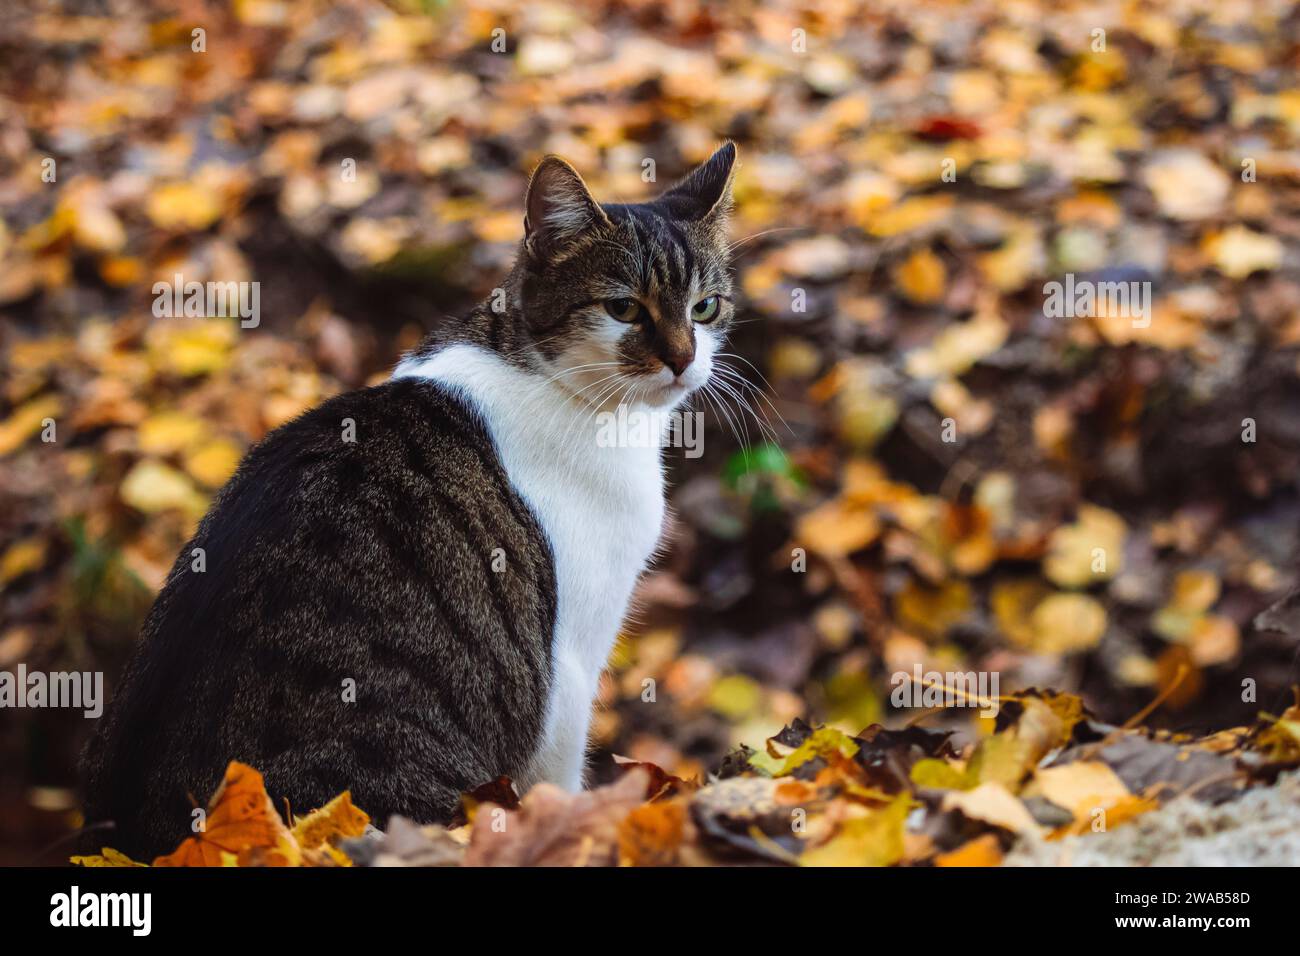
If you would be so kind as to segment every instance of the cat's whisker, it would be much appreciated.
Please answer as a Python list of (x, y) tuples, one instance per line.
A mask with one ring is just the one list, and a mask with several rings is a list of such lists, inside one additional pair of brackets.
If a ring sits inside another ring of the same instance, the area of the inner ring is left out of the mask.
[(589, 413), (585, 415), (577, 429), (580, 435), (585, 435), (589, 424), (594, 420), (597, 414), (606, 410), (604, 407), (609, 398), (616, 395), (628, 377), (622, 373), (615, 373), (613, 384), (601, 392), (598, 398), (591, 403), (592, 407)]
[[(576, 429), (578, 435), (584, 438), (589, 437), (590, 425), (598, 421), (600, 415), (608, 413), (609, 409), (605, 407), (613, 396), (620, 393), (620, 389), (627, 389), (626, 376), (620, 376), (611, 387), (602, 393), (598, 402), (594, 403), (590, 412), (586, 415)], [(619, 406), (615, 401), (614, 408)]]
[(716, 382), (719, 387), (736, 400), (737, 405), (753, 418), (760, 432), (765, 440), (777, 443), (777, 438), (770, 426), (757, 412), (747, 397), (724, 377), (719, 377)]
[(715, 407), (720, 417), (724, 417), (739, 447), (748, 447), (746, 442), (742, 439), (738, 431), (734, 420), (722, 401), (720, 396), (713, 390), (713, 384), (710, 380), (702, 386), (703, 391), (708, 394), (712, 402), (716, 403)]
[(771, 391), (775, 391), (770, 382), (759, 368), (750, 360), (744, 356), (737, 353), (720, 352), (714, 357), (718, 359), (731, 358), (739, 359), (751, 368), (765, 386)]
[[(617, 371), (605, 376), (571, 393), (570, 402), (586, 402), (598, 408), (599, 404), (586, 397), (585, 393), (615, 379), (615, 386), (621, 373)], [(561, 404), (552, 413), (546, 424), (545, 429), (549, 429), (560, 412), (567, 405)]]
[[(769, 396), (750, 382), (734, 368), (721, 361), (717, 361), (714, 366), (734, 374), (760, 397), (776, 416), (789, 434), (794, 435), (793, 430), (781, 414)], [(776, 392), (762, 371), (755, 366), (753, 362), (741, 355), (734, 353), (719, 353), (716, 359), (729, 358), (735, 358), (746, 363), (758, 376), (769, 391)]]
[[(584, 401), (583, 397), (584, 393), (615, 377), (617, 372), (606, 375), (574, 391), (571, 390), (565, 401), (559, 402), (551, 412), (546, 421), (539, 430), (545, 433), (554, 423), (556, 418), (572, 403)], [(530, 390), (530, 396), (537, 394), (539, 390), (543, 389), (550, 383), (544, 383)]]
[(766, 425), (754, 411), (747, 398), (732, 385), (720, 376), (714, 383), (724, 394), (733, 399), (738, 407), (737, 416), (741, 421), (747, 442), (749, 437), (748, 426), (748, 421), (742, 412), (747, 412), (754, 420), (761, 436), (765, 440), (771, 440), (769, 430)]
[[(721, 362), (716, 362), (715, 369), (722, 378), (750, 392), (764, 402), (785, 428), (788, 433), (793, 435), (793, 430), (767, 395), (742, 375), (736, 369)], [(772, 441), (779, 443), (775, 430), (766, 420), (766, 412), (763, 411), (763, 424), (767, 426)], [(755, 409), (751, 408), (750, 412), (759, 420)]]
[(542, 382), (541, 387), (549, 384), (564, 376), (581, 371), (589, 371), (601, 368), (619, 367), (623, 364), (619, 362), (596, 362), (575, 366), (561, 370)]

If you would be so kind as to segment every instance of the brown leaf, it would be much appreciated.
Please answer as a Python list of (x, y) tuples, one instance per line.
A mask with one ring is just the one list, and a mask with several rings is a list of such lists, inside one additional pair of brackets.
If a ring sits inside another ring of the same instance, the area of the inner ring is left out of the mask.
[(568, 793), (549, 783), (538, 784), (523, 798), (517, 811), (511, 812), (489, 803), (479, 808), (472, 827), (470, 846), (465, 857), (465, 866), (609, 866), (618, 863), (619, 828), (631, 810), (642, 803), (648, 784), (648, 775), (644, 770), (634, 769), (613, 784), (590, 791)]

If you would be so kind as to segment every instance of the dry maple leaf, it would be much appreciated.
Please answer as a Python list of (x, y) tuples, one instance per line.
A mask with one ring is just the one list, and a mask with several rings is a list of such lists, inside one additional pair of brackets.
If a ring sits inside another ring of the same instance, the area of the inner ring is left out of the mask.
[(351, 860), (336, 847), (340, 839), (358, 837), (364, 833), (370, 819), (368, 815), (353, 804), (350, 791), (345, 791), (320, 808), (303, 817), (297, 818), (291, 834), (303, 851), (303, 865), (335, 866), (351, 866)]
[(297, 841), (281, 819), (267, 793), (261, 772), (237, 761), (231, 761), (222, 783), (210, 800), (202, 831), (187, 839), (172, 853), (155, 859), (153, 866), (200, 867), (228, 865), (232, 857), (239, 865), (252, 864), (294, 866), (300, 862), (301, 854)]
[(646, 799), (652, 801), (696, 791), (702, 785), (699, 779), (687, 780), (669, 773), (655, 763), (641, 761), (615, 754), (613, 758), (615, 764), (626, 773), (638, 767), (649, 775), (649, 782), (647, 786)]
[(668, 866), (678, 862), (681, 846), (693, 840), (693, 826), (687, 812), (687, 802), (683, 799), (671, 799), (642, 805), (633, 809), (619, 826), (619, 861), (621, 865), (638, 866)]
[(468, 866), (606, 866), (617, 864), (620, 826), (631, 811), (643, 802), (648, 782), (646, 771), (634, 768), (613, 784), (590, 791), (570, 794), (547, 782), (537, 785), (523, 798), (517, 811), (511, 813), (487, 803), (478, 809), (472, 828), (470, 846), (463, 863)]

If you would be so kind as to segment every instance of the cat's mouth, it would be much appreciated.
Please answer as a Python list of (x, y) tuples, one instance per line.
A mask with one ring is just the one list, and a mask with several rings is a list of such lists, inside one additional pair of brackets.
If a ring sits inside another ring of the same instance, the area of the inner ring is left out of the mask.
[(702, 382), (697, 380), (697, 375), (690, 372), (676, 377), (666, 368), (647, 375), (648, 382), (638, 390), (638, 401), (653, 407), (663, 407), (674, 406), (688, 397)]

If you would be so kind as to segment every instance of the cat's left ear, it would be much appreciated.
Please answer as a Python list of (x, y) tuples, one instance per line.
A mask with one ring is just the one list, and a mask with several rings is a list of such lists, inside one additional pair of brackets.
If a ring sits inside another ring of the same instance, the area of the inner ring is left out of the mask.
[(722, 222), (730, 211), (732, 203), (732, 186), (737, 152), (734, 143), (728, 141), (707, 160), (698, 166), (679, 183), (660, 196), (658, 201), (665, 204), (677, 218), (692, 221)]

